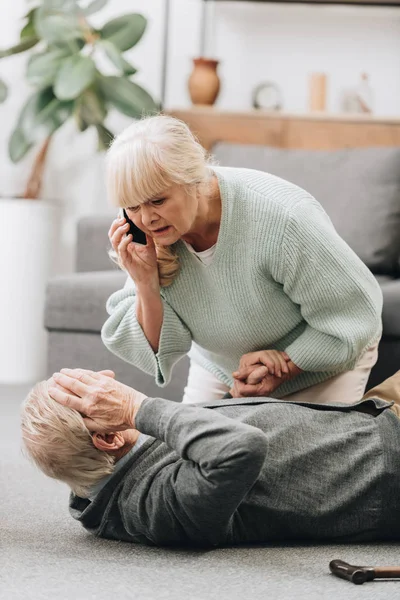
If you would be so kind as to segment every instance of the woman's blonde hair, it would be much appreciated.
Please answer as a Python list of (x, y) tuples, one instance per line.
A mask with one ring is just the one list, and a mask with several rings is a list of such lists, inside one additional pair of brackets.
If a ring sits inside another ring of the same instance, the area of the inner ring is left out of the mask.
[(29, 458), (49, 477), (60, 480), (68, 484), (72, 491), (80, 497), (85, 498), (89, 496), (91, 488), (104, 477), (112, 473), (114, 469), (115, 458), (105, 452), (98, 450), (93, 444), (91, 435), (86, 427), (82, 417), (77, 411), (59, 404), (48, 395), (48, 381), (41, 381), (28, 394), (21, 407), (21, 423), (23, 447), (24, 453)]
[[(128, 208), (145, 202), (160, 195), (173, 184), (183, 186), (188, 195), (195, 195), (198, 190), (205, 194), (209, 193), (212, 172), (210, 168), (212, 160), (184, 122), (178, 119), (165, 115), (156, 115), (136, 121), (115, 138), (107, 153), (107, 187), (110, 200), (113, 205), (123, 208)], [(171, 284), (180, 269), (178, 257), (171, 246), (160, 246), (155, 241), (158, 263), (160, 285), (165, 287)], [(109, 255), (120, 266), (117, 253), (111, 249)]]

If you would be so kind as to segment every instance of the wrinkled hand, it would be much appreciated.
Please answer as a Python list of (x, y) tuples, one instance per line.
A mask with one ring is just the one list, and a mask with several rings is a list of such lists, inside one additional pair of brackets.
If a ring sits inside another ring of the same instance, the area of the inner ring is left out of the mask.
[(147, 245), (136, 244), (131, 234), (127, 235), (129, 229), (129, 225), (123, 216), (114, 220), (111, 225), (108, 235), (110, 241), (113, 249), (117, 253), (120, 265), (127, 271), (137, 286), (151, 286), (158, 285), (159, 281), (157, 257), (154, 241), (152, 237), (146, 234)]
[(63, 405), (76, 410), (82, 414), (85, 424), (89, 430), (101, 433), (110, 433), (135, 428), (135, 418), (142, 402), (147, 396), (115, 380), (112, 372), (97, 372), (81, 369), (62, 369), (60, 373), (53, 374), (52, 378), (56, 385), (49, 387), (48, 393), (56, 401)]
[(280, 377), (284, 374), (288, 374), (289, 370), (287, 364), (291, 360), (287, 353), (275, 350), (262, 350), (260, 351), (247, 353), (242, 356), (239, 363), (239, 369), (232, 374), (237, 379), (246, 380), (249, 375), (254, 372), (254, 367), (258, 367), (263, 365), (267, 368), (267, 372), (272, 375), (276, 375)]
[(270, 396), (287, 378), (287, 376), (279, 377), (278, 376), (269, 374), (267, 367), (263, 366), (254, 368), (253, 374), (250, 374), (246, 380), (242, 381), (238, 379), (234, 379), (234, 384), (230, 392), (234, 398), (260, 396)]
[(243, 355), (240, 361), (239, 370), (233, 373), (234, 379), (234, 384), (230, 392), (233, 397), (269, 396), (284, 382), (291, 379), (303, 371), (290, 360), (286, 353), (273, 350), (264, 350)]

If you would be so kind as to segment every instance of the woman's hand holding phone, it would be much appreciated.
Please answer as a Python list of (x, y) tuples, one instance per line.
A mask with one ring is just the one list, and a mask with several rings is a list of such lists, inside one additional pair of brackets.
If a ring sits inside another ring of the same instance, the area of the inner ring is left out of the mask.
[(159, 280), (157, 262), (157, 257), (154, 242), (151, 236), (146, 235), (147, 245), (135, 244), (131, 234), (127, 235), (130, 229), (129, 225), (124, 217), (119, 217), (112, 222), (108, 235), (113, 249), (118, 255), (119, 261), (122, 267), (126, 270), (133, 280), (138, 288), (146, 288), (159, 289)]

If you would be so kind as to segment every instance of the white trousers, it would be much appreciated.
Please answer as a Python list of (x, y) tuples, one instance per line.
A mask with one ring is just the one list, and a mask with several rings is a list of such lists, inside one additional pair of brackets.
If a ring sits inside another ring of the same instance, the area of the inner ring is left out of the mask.
[[(339, 374), (323, 382), (286, 396), (285, 399), (297, 401), (321, 403), (325, 404), (338, 402), (351, 403), (361, 400), (365, 392), (365, 388), (372, 368), (376, 363), (378, 356), (378, 342), (367, 350), (360, 358), (353, 370)], [(222, 383), (212, 374), (191, 359), (187, 384), (184, 390), (183, 403), (193, 404), (221, 399), (229, 391), (229, 387)]]

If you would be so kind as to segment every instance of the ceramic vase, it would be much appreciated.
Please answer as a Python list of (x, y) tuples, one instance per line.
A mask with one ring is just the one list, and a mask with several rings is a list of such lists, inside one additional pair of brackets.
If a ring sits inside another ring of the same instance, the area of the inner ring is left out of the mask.
[(220, 61), (200, 57), (193, 59), (193, 70), (188, 81), (188, 87), (191, 100), (194, 105), (213, 105), (217, 98), (220, 90), (220, 80), (216, 70)]

